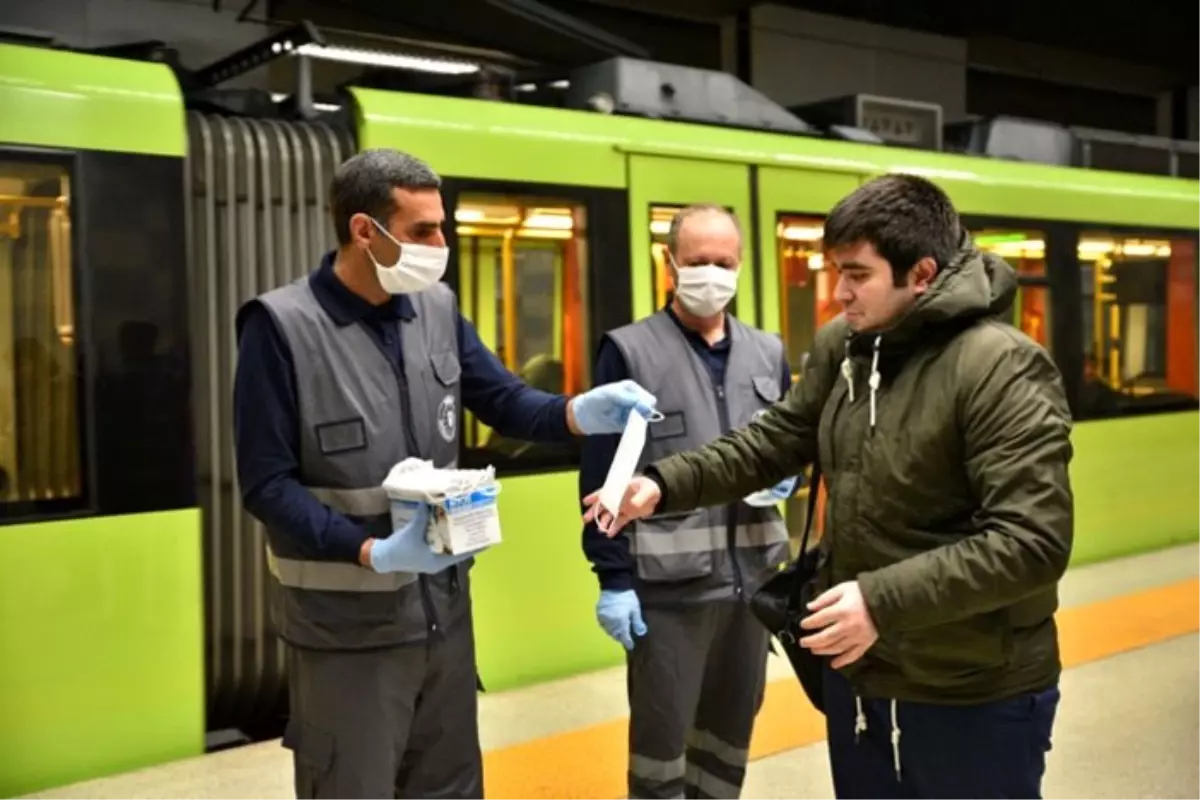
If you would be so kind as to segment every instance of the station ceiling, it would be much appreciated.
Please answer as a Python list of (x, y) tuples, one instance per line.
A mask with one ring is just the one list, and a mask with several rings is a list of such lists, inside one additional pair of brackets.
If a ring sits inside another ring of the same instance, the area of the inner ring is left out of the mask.
[[(443, 0), (415, 3), (392, 0), (267, 0), (270, 17), (310, 18), (319, 24), (335, 24), (357, 30), (432, 39), (509, 52), (550, 65), (568, 68), (605, 59), (624, 46), (639, 49), (649, 58), (712, 68), (720, 67), (719, 20), (757, 4), (752, 0)], [(1197, 3), (1184, 4), (1173, 14), (1147, 13), (1146, 5), (1122, 0), (1007, 0), (995, 3), (946, 0), (775, 0), (776, 4), (957, 37), (988, 36), (1069, 49), (1176, 71), (1193, 86), (1196, 81), (1199, 16)], [(580, 35), (576, 23), (602, 31), (595, 38)], [(233, 7), (246, 0), (213, 0)]]

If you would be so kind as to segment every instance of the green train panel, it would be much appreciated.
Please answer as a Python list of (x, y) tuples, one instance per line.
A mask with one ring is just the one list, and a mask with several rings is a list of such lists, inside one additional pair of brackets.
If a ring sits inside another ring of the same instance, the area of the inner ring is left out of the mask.
[(0, 45), (0, 320), (0, 627), (0, 795), (9, 796), (197, 754), (204, 750), (205, 699), (200, 510), (196, 506), (186, 377), (171, 368), (171, 356), (155, 361), (155, 335), (186, 371), (188, 337), (183, 208), (183, 104), (178, 85), (167, 67), (55, 51)]

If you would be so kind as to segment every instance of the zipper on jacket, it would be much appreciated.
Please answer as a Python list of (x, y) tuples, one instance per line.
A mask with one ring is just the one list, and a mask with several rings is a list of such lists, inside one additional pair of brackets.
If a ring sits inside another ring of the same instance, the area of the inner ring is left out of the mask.
[[(728, 506), (726, 531), (727, 537), (727, 544), (734, 580), (735, 594), (740, 598), (743, 593), (743, 582), (736, 554), (736, 532), (738, 520), (738, 503), (733, 503)], [(720, 425), (723, 434), (730, 430), (730, 425), (724, 385), (714, 385)]]

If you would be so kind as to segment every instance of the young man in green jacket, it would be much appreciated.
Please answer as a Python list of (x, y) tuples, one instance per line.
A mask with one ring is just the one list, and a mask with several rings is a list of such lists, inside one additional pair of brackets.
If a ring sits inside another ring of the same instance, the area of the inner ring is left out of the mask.
[[(1003, 320), (1016, 290), (1016, 274), (1005, 262), (974, 249), (945, 193), (915, 175), (886, 175), (866, 183), (835, 206), (825, 224), (826, 263), (840, 270), (836, 296), (845, 311), (818, 332), (801, 382), (766, 415), (704, 447), (653, 462), (629, 486), (610, 536), (630, 520), (730, 502), (820, 462), (829, 492), (818, 597), (810, 606), (801, 644), (827, 660), (824, 692), (833, 779), (838, 797), (1038, 797), (1057, 704), (1061, 666), (1055, 623), (1057, 584), (1069, 561), (1073, 531), (1073, 501), (1068, 474), (1071, 420), (1059, 372), (1044, 349)], [(599, 512), (594, 494), (585, 499), (587, 522)]]

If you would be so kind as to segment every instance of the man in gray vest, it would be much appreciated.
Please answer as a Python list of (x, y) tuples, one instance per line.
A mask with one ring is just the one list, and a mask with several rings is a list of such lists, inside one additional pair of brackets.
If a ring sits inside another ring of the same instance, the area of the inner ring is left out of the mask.
[(394, 531), (382, 482), (392, 467), (410, 455), (449, 469), (457, 463), (460, 405), (506, 437), (567, 441), (572, 435), (620, 432), (633, 409), (648, 415), (655, 399), (631, 382), (602, 386), (570, 399), (531, 389), (505, 370), (458, 311), (455, 295), (441, 280), (447, 261), (440, 178), (422, 161), (394, 150), (372, 150), (356, 155), (338, 168), (332, 184), (332, 218), (339, 244), (308, 277), (268, 292), (241, 307), (237, 319), (239, 350), (234, 399), (238, 475), (246, 509), (266, 526), (273, 618), (287, 647), (291, 714), (282, 744), (293, 751), (297, 797), (483, 797), (481, 755), (477, 731), (475, 658), (468, 581), (469, 558), (434, 554), (425, 540), (425, 511)]
[[(583, 531), (583, 549), (599, 578), (601, 593), (596, 612), (602, 627), (628, 650), (628, 687), (631, 718), (628, 788), (629, 797), (738, 797), (742, 786), (753, 722), (762, 700), (769, 636), (744, 601), (788, 557), (788, 536), (777, 505), (794, 491), (794, 477), (766, 492), (728, 505), (639, 521), (626, 535), (609, 539), (590, 522)], [(736, 289), (743, 245), (737, 219), (719, 206), (697, 204), (676, 214), (667, 237), (675, 294), (668, 306), (647, 318), (610, 332), (601, 343), (594, 371), (595, 381), (632, 379), (655, 395), (662, 421), (651, 422), (638, 468), (651, 461), (703, 445), (744, 424), (777, 401), (790, 388), (790, 371), (779, 338), (743, 324), (725, 309)], [(584, 442), (579, 488), (584, 497), (602, 485), (620, 437), (600, 436)]]

